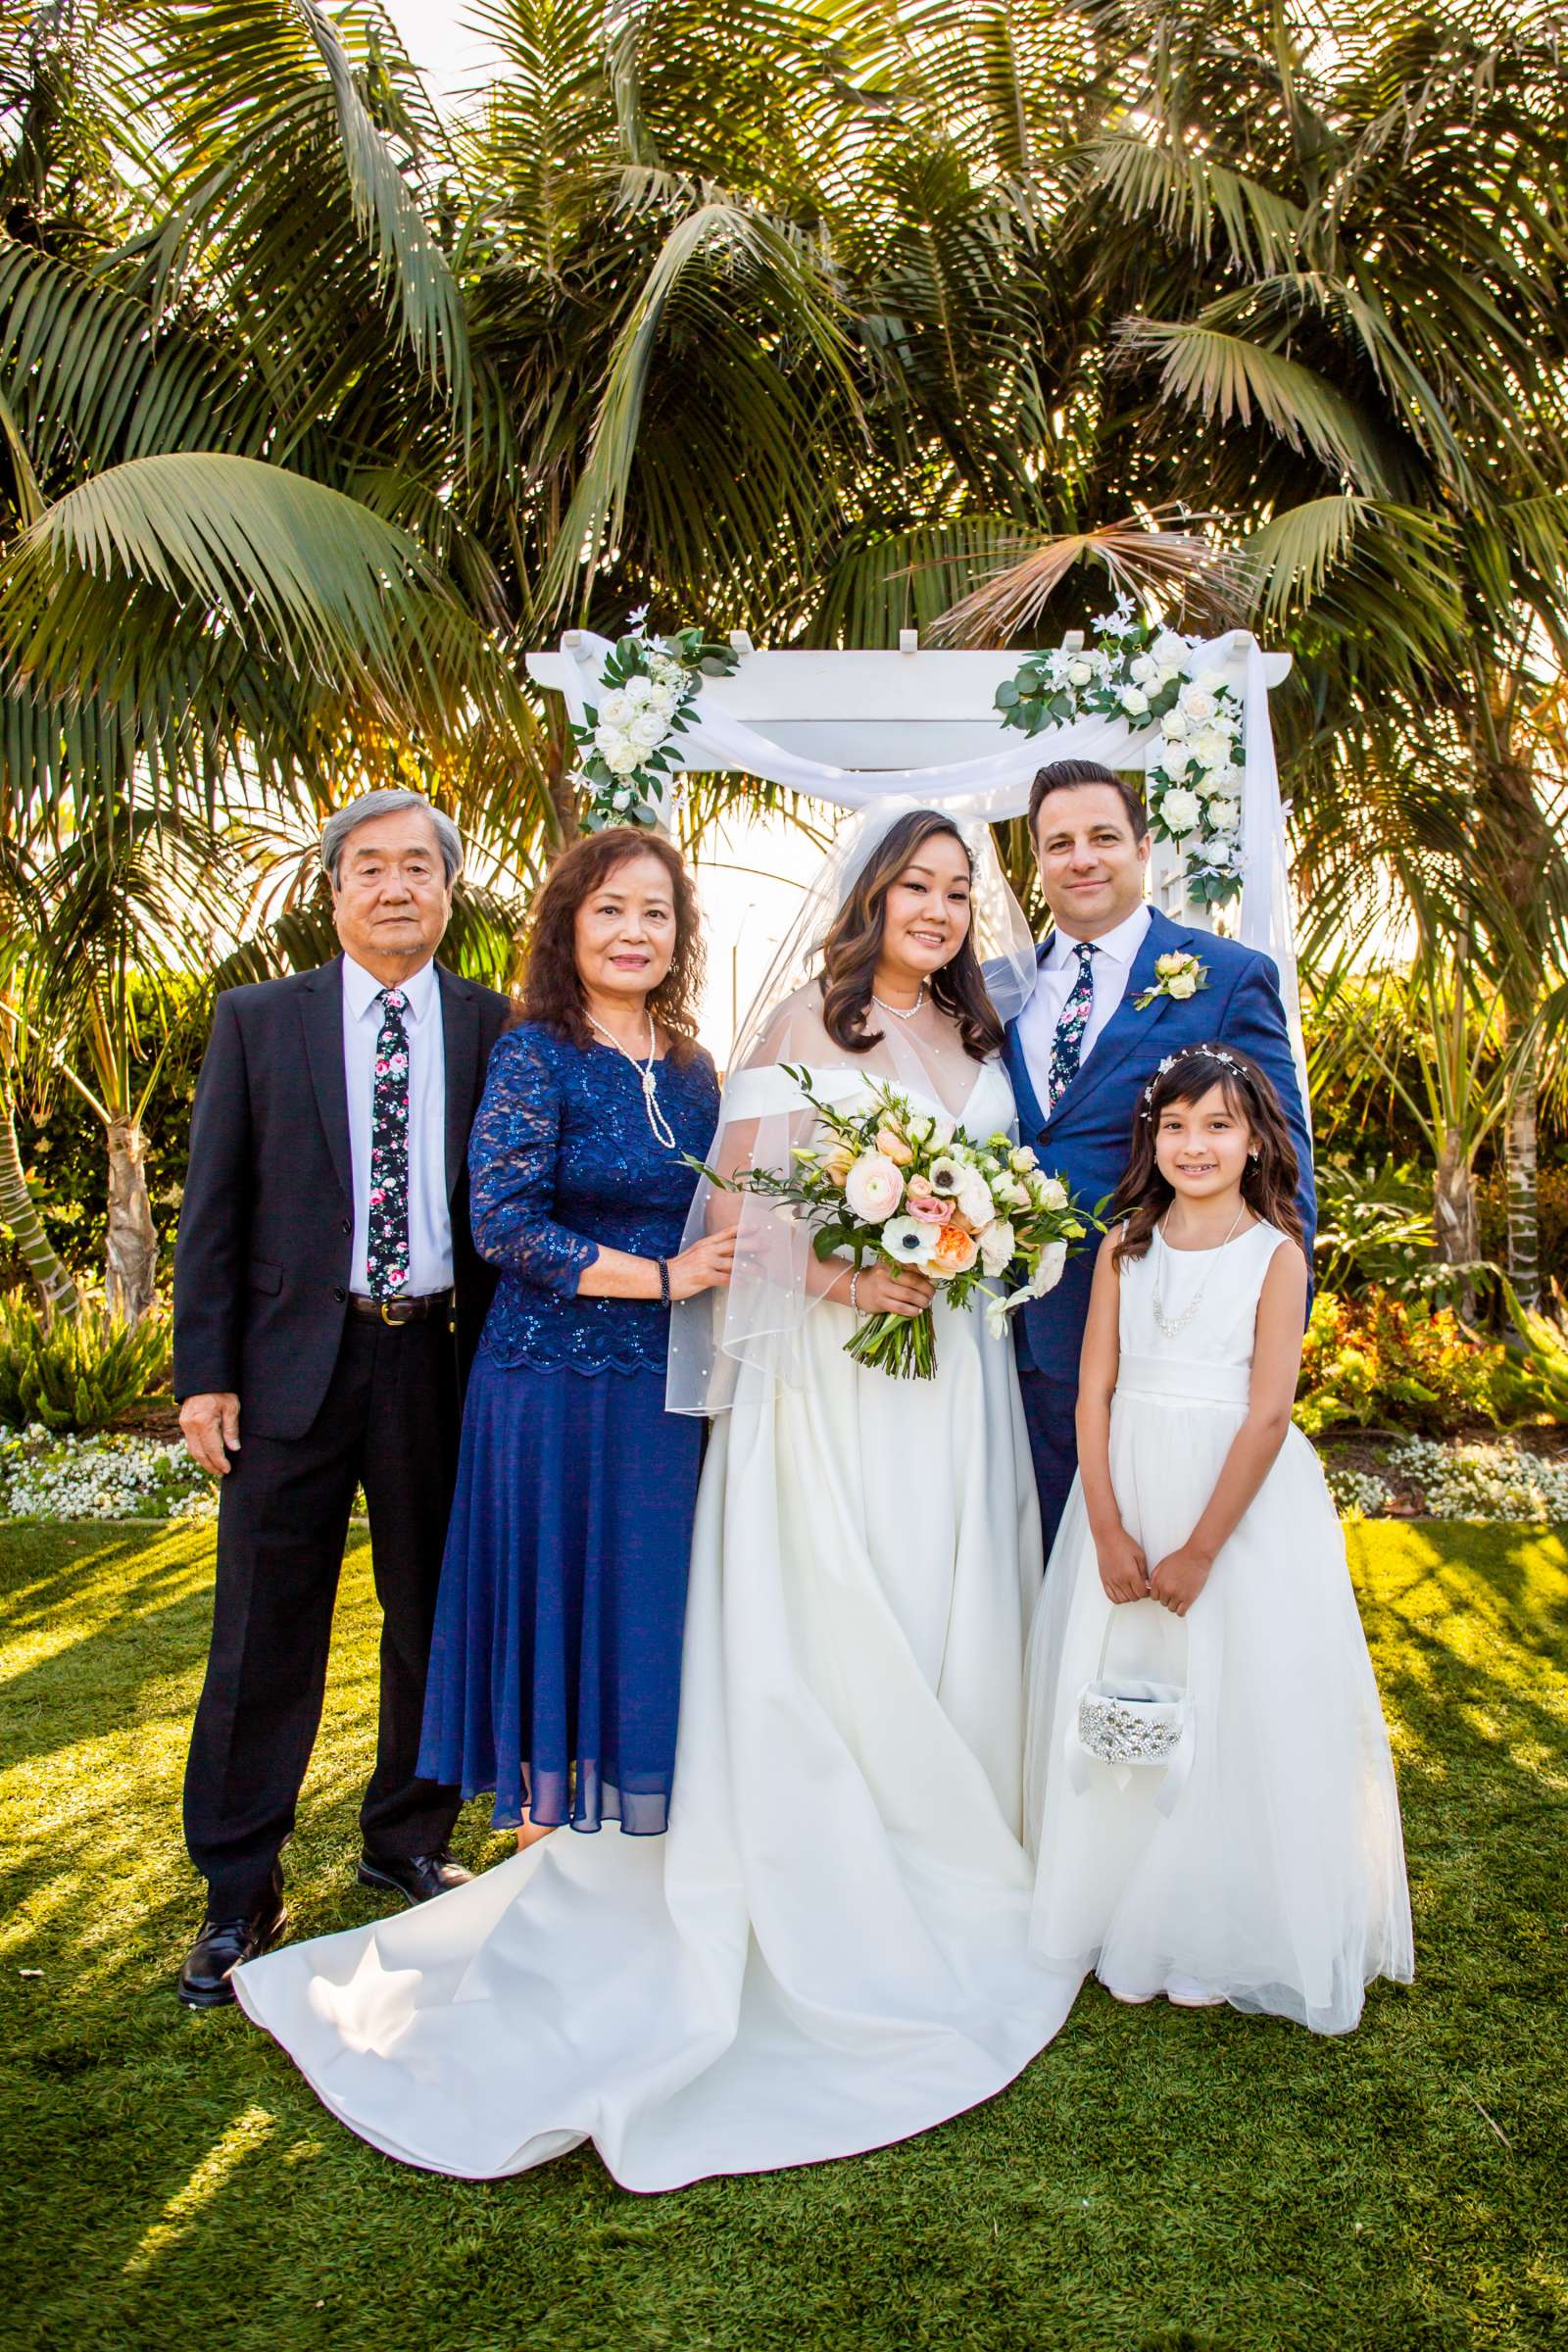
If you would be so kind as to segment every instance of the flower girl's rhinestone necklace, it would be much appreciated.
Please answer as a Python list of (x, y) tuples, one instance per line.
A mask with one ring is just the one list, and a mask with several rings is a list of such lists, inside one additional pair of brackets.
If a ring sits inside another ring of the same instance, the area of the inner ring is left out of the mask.
[(659, 1104), (655, 1072), (657, 1038), (653, 1016), (649, 1014), (649, 1051), (646, 1062), (641, 1061), (589, 1012), (587, 1017), (591, 1026), (639, 1070), (645, 1107), (651, 1129), (657, 1141), (668, 1151), (677, 1150), (677, 1139)]
[(925, 997), (925, 984), (923, 979), (919, 982), (914, 1004), (909, 1008), (900, 1008), (887, 1004), (873, 993), (871, 1002), (882, 1011), (905, 1022), (911, 1020), (921, 1009)]
[[(1213, 1268), (1212, 1263), (1203, 1276), (1187, 1307), (1176, 1317), (1168, 1318), (1164, 1312), (1158, 1273), (1155, 1274), (1152, 1302), (1153, 1315), (1158, 1331), (1168, 1340), (1174, 1340), (1193, 1318), (1201, 1302)], [(1219, 1249), (1223, 1250), (1234, 1237), (1243, 1217), (1247, 1213), (1245, 1201)], [(1155, 1233), (1163, 1251), (1169, 1251), (1161, 1227), (1156, 1224)]]

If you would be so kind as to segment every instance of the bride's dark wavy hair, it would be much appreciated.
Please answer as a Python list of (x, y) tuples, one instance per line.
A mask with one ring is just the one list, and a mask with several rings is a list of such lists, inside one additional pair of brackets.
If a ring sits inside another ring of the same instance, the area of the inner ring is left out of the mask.
[[(916, 810), (897, 820), (862, 868), (825, 937), (821, 979), (823, 1023), (831, 1039), (845, 1051), (861, 1054), (882, 1041), (885, 1031), (869, 1029), (875, 971), (883, 942), (887, 893), (926, 841), (939, 834), (949, 835), (963, 850), (972, 877), (973, 860), (955, 822), (937, 810)], [(935, 1004), (956, 1018), (965, 1052), (978, 1061), (1002, 1050), (1004, 1027), (990, 1000), (975, 949), (972, 922), (956, 955), (926, 982)]]
[(1175, 1196), (1158, 1167), (1154, 1147), (1163, 1111), (1173, 1103), (1192, 1104), (1218, 1086), (1233, 1116), (1248, 1127), (1258, 1157), (1247, 1159), (1242, 1180), (1242, 1197), (1254, 1215), (1289, 1236), (1307, 1253), (1296, 1199), (1299, 1164), (1279, 1096), (1264, 1071), (1250, 1056), (1223, 1044), (1207, 1042), (1182, 1050), (1147, 1086), (1137, 1108), (1129, 1166), (1104, 1214), (1107, 1231), (1124, 1221), (1127, 1229), (1113, 1248), (1113, 1265), (1143, 1256), (1150, 1248), (1153, 1230)]

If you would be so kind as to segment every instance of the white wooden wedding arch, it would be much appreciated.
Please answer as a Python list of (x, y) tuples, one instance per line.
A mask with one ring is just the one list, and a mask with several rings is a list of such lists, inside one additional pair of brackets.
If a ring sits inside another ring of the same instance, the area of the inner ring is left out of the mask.
[[(888, 797), (910, 798), (994, 821), (1024, 812), (1033, 775), (1046, 761), (1074, 754), (1125, 770), (1141, 770), (1158, 729), (1099, 716), (1048, 727), (1032, 737), (1002, 728), (996, 693), (1024, 658), (1017, 652), (960, 652), (921, 648), (915, 630), (905, 630), (897, 651), (759, 651), (743, 631), (729, 637), (741, 660), (731, 675), (706, 680), (681, 750), (686, 772), (748, 772), (842, 808), (862, 808)], [(1201, 647), (1203, 667), (1221, 672), (1241, 699), (1245, 714), (1244, 862), (1241, 901), (1220, 913), (1221, 926), (1292, 964), (1283, 817), (1266, 696), (1290, 670), (1290, 655), (1263, 651), (1249, 632), (1234, 631)], [(564, 694), (569, 717), (579, 725), (597, 695), (610, 641), (576, 629), (564, 635), (559, 651), (531, 653), (526, 665), (537, 684)], [(1215, 928), (1212, 908), (1188, 899), (1181, 853), (1161, 840), (1152, 858), (1152, 893), (1168, 913), (1196, 928)], [(1069, 633), (1062, 648), (1080, 649), (1082, 633)]]

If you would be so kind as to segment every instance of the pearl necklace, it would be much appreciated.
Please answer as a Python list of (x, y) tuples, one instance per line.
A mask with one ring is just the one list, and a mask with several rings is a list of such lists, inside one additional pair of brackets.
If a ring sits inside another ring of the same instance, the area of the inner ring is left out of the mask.
[(591, 1026), (638, 1070), (648, 1121), (656, 1140), (667, 1151), (677, 1150), (677, 1139), (658, 1102), (655, 1063), (657, 1037), (653, 1015), (648, 1013), (649, 1051), (646, 1062), (642, 1061), (589, 1012), (586, 1016)]
[(911, 1020), (921, 1009), (925, 996), (925, 981), (919, 981), (915, 1003), (909, 1008), (900, 1008), (887, 1004), (873, 993), (871, 1001), (873, 1004), (886, 1013), (905, 1022)]
[[(1153, 1317), (1157, 1328), (1167, 1340), (1174, 1340), (1192, 1320), (1202, 1300), (1213, 1269), (1211, 1265), (1200, 1281), (1190, 1302), (1180, 1315), (1169, 1319), (1164, 1312), (1158, 1273), (1155, 1274), (1152, 1301)], [(1223, 1250), (1234, 1236), (1246, 1212), (1244, 1202), (1219, 1248)], [(1161, 1225), (1156, 1224), (1154, 1232), (1163, 1251), (1169, 1250)]]

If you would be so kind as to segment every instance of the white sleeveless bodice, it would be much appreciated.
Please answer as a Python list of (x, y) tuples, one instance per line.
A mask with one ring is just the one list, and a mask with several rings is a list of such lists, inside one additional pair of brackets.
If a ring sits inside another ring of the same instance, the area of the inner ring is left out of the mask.
[[(1153, 1397), (1165, 1402), (1246, 1406), (1249, 1399), (1257, 1302), (1269, 1262), (1287, 1237), (1269, 1223), (1258, 1223), (1217, 1250), (1171, 1250), (1156, 1232), (1144, 1257), (1124, 1262), (1120, 1270), (1118, 1396)], [(1155, 1318), (1156, 1294), (1165, 1328)]]

